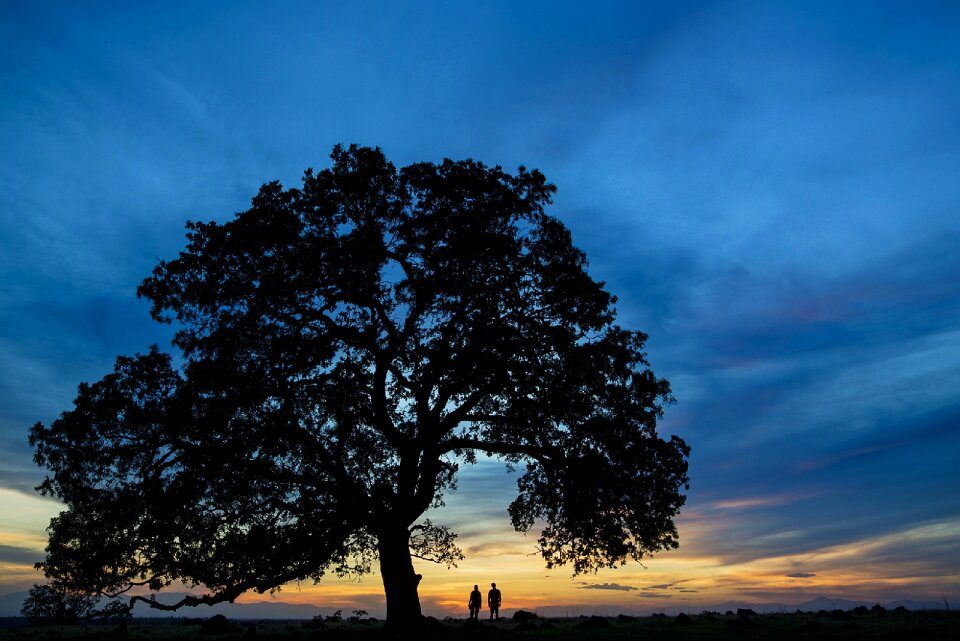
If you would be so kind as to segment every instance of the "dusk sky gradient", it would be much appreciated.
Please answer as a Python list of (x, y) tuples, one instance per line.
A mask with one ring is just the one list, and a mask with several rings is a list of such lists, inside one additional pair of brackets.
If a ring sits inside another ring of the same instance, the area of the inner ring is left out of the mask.
[[(555, 605), (586, 612), (606, 605), (624, 612), (738, 600), (795, 603), (819, 595), (870, 600), (960, 598), (960, 4), (949, 2), (587, 2), (381, 2), (1, 3), (0, 13), (0, 594), (24, 590), (40, 579), (31, 566), (43, 556), (46, 523), (59, 507), (32, 490), (42, 477), (27, 443), (28, 428), (69, 408), (79, 382), (99, 380), (118, 356), (170, 345), (171, 329), (154, 323), (134, 290), (160, 258), (173, 258), (183, 245), (186, 220), (228, 220), (270, 179), (295, 187), (306, 167), (324, 168), (335, 143), (380, 146), (395, 165), (469, 157), (513, 171), (521, 164), (540, 169), (559, 189), (550, 213), (562, 219), (590, 260), (590, 273), (617, 295), (620, 324), (646, 332), (653, 371), (671, 381), (678, 402), (667, 408), (660, 432), (680, 435), (692, 446), (689, 500), (680, 519), (680, 549), (613, 571), (572, 578), (568, 569), (546, 572), (534, 551), (535, 537), (513, 533), (506, 512), (516, 481), (497, 461), (484, 461), (462, 473), (460, 489), (433, 518), (458, 530), (467, 559), (454, 570), (417, 565), (426, 612), (462, 616), (470, 587), (497, 580), (507, 608)], [(276, 599), (382, 612), (381, 580), (373, 575), (358, 583), (335, 581), (286, 588)]]

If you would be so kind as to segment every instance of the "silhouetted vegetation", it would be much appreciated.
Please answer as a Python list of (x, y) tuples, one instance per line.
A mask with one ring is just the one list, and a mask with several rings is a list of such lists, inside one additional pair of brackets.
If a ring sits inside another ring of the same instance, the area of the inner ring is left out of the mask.
[(35, 584), (29, 591), (28, 596), (21, 609), (22, 615), (33, 623), (72, 624), (88, 618), (98, 602), (97, 598), (86, 593), (76, 592), (61, 585), (47, 584), (39, 585)]
[(367, 573), (379, 561), (389, 622), (415, 626), (422, 621), (412, 557), (453, 565), (462, 557), (453, 531), (422, 517), (455, 484), (459, 467), (485, 452), (520, 466), (519, 494), (508, 508), (515, 529), (526, 532), (537, 521), (547, 524), (536, 541), (548, 567), (569, 564), (575, 573), (617, 565), (678, 544), (674, 518), (685, 500), (688, 447), (680, 438), (661, 439), (655, 429), (670, 388), (650, 370), (643, 351), (646, 335), (616, 326), (613, 296), (587, 274), (585, 255), (573, 246), (568, 229), (545, 211), (554, 190), (541, 173), (520, 168), (515, 175), (471, 161), (414, 164), (397, 171), (378, 149), (336, 147), (329, 170), (306, 172), (300, 189), (264, 184), (248, 209), (226, 223), (190, 222), (187, 246), (174, 260), (162, 261), (139, 288), (157, 321), (176, 323), (177, 360), (159, 350), (117, 359), (115, 371), (96, 383), (81, 385), (73, 407), (48, 427), (38, 423), (30, 432), (36, 460), (52, 472), (40, 489), (63, 500), (68, 509), (51, 523), (45, 572), (52, 581), (95, 595), (122, 596), (134, 586), (156, 592), (178, 581), (207, 591), (167, 605), (143, 596), (130, 597), (162, 609), (232, 600), (249, 589), (262, 593), (294, 580)]
[(70, 625), (85, 621), (92, 621), (113, 623), (122, 621), (130, 617), (129, 609), (119, 602), (102, 599), (85, 591), (73, 590), (61, 584), (48, 583), (40, 585), (35, 584), (29, 591), (21, 609), (21, 614), (29, 621), (36, 624), (40, 623), (64, 625)]
[[(865, 641), (949, 641), (960, 637), (960, 613), (948, 611), (891, 612), (888, 617), (870, 613), (842, 621), (817, 616), (813, 613), (742, 615), (684, 615), (661, 617), (584, 617), (577, 619), (540, 619), (517, 621), (436, 620), (414, 635), (394, 633), (377, 623), (330, 623), (320, 628), (305, 622), (224, 621), (216, 632), (204, 630), (205, 621), (178, 623), (131, 624), (126, 638), (147, 641), (184, 641), (216, 639), (226, 641), (249, 639), (284, 641), (315, 641), (319, 638), (358, 639), (463, 640), (497, 638), (616, 641), (638, 639), (656, 639), (660, 641), (705, 641), (715, 639), (729, 639), (793, 641), (837, 641), (858, 639)], [(0, 641), (23, 639), (78, 641), (117, 638), (118, 628), (109, 626), (0, 628)]]

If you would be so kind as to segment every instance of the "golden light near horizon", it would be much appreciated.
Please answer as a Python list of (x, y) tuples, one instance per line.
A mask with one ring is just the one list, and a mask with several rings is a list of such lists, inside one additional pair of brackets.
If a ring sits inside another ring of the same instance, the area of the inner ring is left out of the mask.
[(35, 562), (26, 562), (22, 560), (0, 562), (0, 574), (5, 585), (21, 589), (25, 589), (35, 583), (43, 583), (43, 576), (32, 564), (43, 559), (45, 546), (47, 542), (45, 528), (48, 522), (62, 510), (62, 503), (39, 496), (32, 496), (6, 488), (0, 488), (0, 545), (18, 551), (18, 557), (28, 557), (35, 552)]
[(43, 550), (47, 540), (44, 530), (49, 520), (61, 512), (63, 508), (61, 503), (45, 497), (28, 495), (11, 489), (0, 487), (0, 513), (3, 519), (0, 529), (0, 545), (31, 549)]
[[(741, 559), (725, 558), (713, 552), (719, 532), (706, 511), (716, 506), (693, 507), (679, 518), (681, 547), (617, 569), (573, 577), (569, 568), (546, 569), (536, 549), (536, 527), (525, 535), (512, 530), (506, 512), (506, 500), (474, 491), (472, 481), (478, 476), (500, 474), (501, 496), (506, 496), (515, 479), (494, 459), (465, 470), (463, 488), (448, 495), (447, 504), (433, 515), (465, 533), (457, 540), (467, 555), (455, 569), (415, 559), (417, 571), (424, 575), (419, 590), (425, 613), (435, 616), (464, 617), (468, 592), (475, 583), (485, 592), (493, 581), (504, 591), (504, 612), (520, 609), (549, 612), (554, 616), (569, 614), (695, 610), (728, 601), (796, 602), (823, 595), (840, 594), (869, 599), (879, 594), (924, 593), (931, 599), (957, 591), (956, 577), (936, 569), (930, 561), (886, 561), (885, 553), (895, 546), (910, 545), (935, 550), (960, 536), (960, 520), (947, 520), (843, 544), (823, 546), (800, 554), (764, 555)], [(356, 581), (327, 576), (319, 583), (289, 584), (273, 595), (245, 594), (238, 602), (269, 601), (310, 604), (329, 611), (363, 609), (375, 614), (382, 611), (383, 589), (377, 572)], [(0, 532), (0, 545), (36, 551), (38, 561), (43, 557), (46, 523), (62, 509), (57, 501), (0, 488), (0, 510), (5, 515)], [(44, 579), (29, 563), (3, 565), (5, 583), (24, 589)], [(760, 500), (736, 499), (737, 508), (764, 504)], [(473, 513), (483, 515), (481, 520), (470, 520)]]
[[(899, 593), (914, 593), (923, 589), (931, 600), (956, 590), (956, 577), (945, 574), (931, 582), (929, 567), (906, 564), (878, 564), (870, 560), (870, 553), (901, 540), (934, 545), (960, 533), (960, 523), (949, 521), (905, 532), (814, 550), (803, 554), (763, 557), (740, 562), (726, 561), (710, 554), (680, 550), (664, 553), (644, 562), (585, 576), (571, 577), (568, 569), (545, 570), (531, 540), (504, 528), (496, 539), (510, 541), (506, 554), (495, 554), (489, 546), (452, 569), (421, 562), (416, 567), (424, 576), (420, 591), (425, 612), (434, 616), (465, 617), (467, 596), (474, 583), (484, 592), (494, 580), (504, 592), (504, 610), (524, 609), (537, 612), (549, 608), (552, 616), (595, 614), (696, 611), (728, 602), (773, 603), (798, 603), (815, 597), (841, 594), (850, 599), (877, 599), (878, 592), (894, 598)], [(383, 597), (378, 575), (370, 575), (356, 583), (332, 578), (317, 585), (302, 585), (284, 590), (275, 597), (278, 601), (310, 603), (326, 608), (378, 609)], [(798, 572), (797, 568), (816, 568), (816, 572)]]

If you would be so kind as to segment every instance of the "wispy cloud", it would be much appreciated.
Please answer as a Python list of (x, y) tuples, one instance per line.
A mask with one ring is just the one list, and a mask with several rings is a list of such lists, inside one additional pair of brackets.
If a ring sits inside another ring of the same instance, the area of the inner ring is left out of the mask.
[(579, 589), (602, 590), (625, 591), (634, 591), (639, 589), (637, 587), (616, 583), (585, 583), (579, 587)]
[(710, 506), (716, 509), (725, 510), (734, 510), (761, 507), (783, 506), (810, 497), (811, 493), (804, 493), (793, 495), (786, 495), (755, 497), (732, 499), (727, 499), (714, 502)]
[(7, 563), (21, 565), (31, 565), (44, 559), (44, 552), (40, 550), (0, 544), (0, 563)]

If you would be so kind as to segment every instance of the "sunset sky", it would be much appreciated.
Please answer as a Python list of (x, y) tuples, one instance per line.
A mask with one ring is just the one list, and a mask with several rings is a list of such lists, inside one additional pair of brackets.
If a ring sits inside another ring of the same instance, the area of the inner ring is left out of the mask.
[[(454, 570), (417, 564), (426, 613), (462, 615), (471, 585), (500, 584), (506, 608), (558, 606), (579, 613), (691, 607), (733, 601), (796, 603), (819, 595), (884, 602), (900, 598), (960, 602), (960, 6), (952, 2), (507, 2), (3, 2), (0, 12), (0, 596), (41, 580), (31, 566), (44, 555), (45, 526), (59, 506), (32, 492), (44, 473), (33, 464), (26, 431), (38, 420), (48, 423), (70, 406), (78, 383), (102, 378), (118, 355), (169, 345), (170, 329), (154, 323), (134, 290), (159, 259), (173, 257), (183, 244), (186, 220), (228, 220), (269, 179), (296, 186), (305, 167), (324, 167), (335, 143), (380, 146), (395, 165), (470, 157), (514, 171), (519, 164), (540, 169), (559, 190), (551, 212), (569, 226), (595, 277), (617, 295), (620, 324), (645, 331), (653, 370), (671, 381), (678, 402), (667, 409), (660, 431), (681, 436), (692, 446), (689, 501), (679, 521), (681, 548), (623, 568), (574, 578), (567, 569), (545, 571), (533, 541), (510, 530), (505, 508), (515, 494), (515, 479), (494, 459), (464, 471), (459, 489), (432, 518), (458, 530), (467, 559)], [(277, 600), (382, 612), (381, 580), (288, 586)]]

